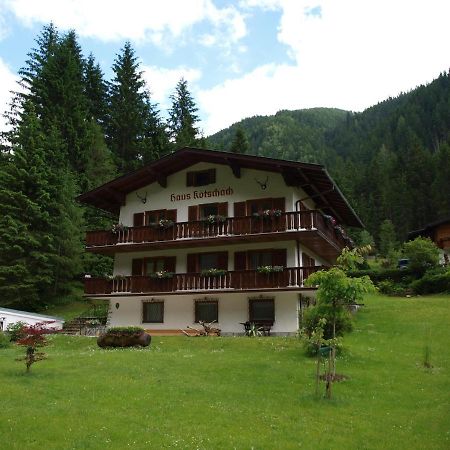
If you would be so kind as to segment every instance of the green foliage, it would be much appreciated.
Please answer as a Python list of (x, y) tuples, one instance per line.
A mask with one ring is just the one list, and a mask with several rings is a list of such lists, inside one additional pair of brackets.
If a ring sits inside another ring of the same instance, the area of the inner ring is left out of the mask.
[(425, 273), (422, 278), (416, 280), (411, 283), (411, 287), (416, 294), (424, 295), (427, 294), (441, 293), (445, 292), (450, 293), (450, 268), (445, 269), (440, 269), (430, 270)]
[(19, 321), (18, 322), (12, 323), (11, 323), (7, 326), (6, 331), (9, 337), (10, 341), (15, 342), (23, 337), (24, 335), (23, 329), (26, 324), (25, 322)]
[(159, 112), (150, 100), (150, 95), (139, 67), (138, 59), (130, 43), (126, 42), (122, 51), (117, 57), (113, 65), (114, 78), (110, 84), (108, 113), (107, 118), (107, 142), (115, 158), (120, 173), (125, 173), (135, 169), (157, 158), (167, 151), (168, 142), (159, 116)]
[(238, 127), (235, 134), (232, 142), (231, 143), (230, 149), (229, 151), (233, 153), (245, 154), (248, 153), (250, 148), (248, 140), (244, 130), (240, 127)]
[(170, 139), (174, 144), (176, 149), (186, 146), (195, 146), (200, 139), (199, 133), (199, 129), (196, 125), (199, 120), (197, 113), (198, 109), (191, 94), (188, 89), (188, 83), (183, 77), (177, 84), (174, 92), (170, 97), (172, 104), (169, 113), (168, 127)]
[[(336, 321), (336, 336), (343, 336), (344, 334), (353, 330), (353, 325), (350, 313), (344, 308), (340, 309), (335, 313), (334, 309), (330, 306), (325, 304), (319, 304), (315, 306), (307, 309), (304, 316), (304, 328), (307, 336), (312, 336), (314, 331), (319, 325), (320, 319), (326, 319), (326, 322), (323, 327), (323, 337), (327, 340), (333, 338), (333, 320), (334, 314)], [(309, 353), (313, 355), (314, 353)]]
[(379, 228), (379, 245), (378, 245), (380, 256), (388, 257), (389, 254), (397, 249), (399, 245), (396, 236), (395, 228), (391, 220), (385, 219), (381, 224)]
[(387, 279), (386, 280), (380, 281), (377, 285), (378, 288), (381, 293), (392, 296), (403, 296), (406, 294), (407, 290), (405, 284), (397, 283), (391, 280)]
[(121, 335), (130, 335), (139, 334), (143, 332), (144, 330), (142, 327), (130, 326), (126, 327), (112, 327), (108, 328), (107, 332), (108, 334)]
[(415, 271), (419, 273), (423, 273), (428, 269), (436, 267), (439, 263), (439, 251), (435, 244), (428, 238), (418, 237), (412, 241), (407, 242), (403, 244), (403, 252), (405, 257), (409, 259), (409, 265), (412, 271)]
[(0, 331), (0, 349), (4, 349), (9, 347), (11, 341), (9, 335), (5, 333)]

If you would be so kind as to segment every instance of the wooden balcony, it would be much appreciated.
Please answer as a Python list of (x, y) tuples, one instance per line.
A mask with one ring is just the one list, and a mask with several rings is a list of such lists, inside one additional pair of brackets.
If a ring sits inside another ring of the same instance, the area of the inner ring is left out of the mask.
[(159, 279), (146, 276), (128, 276), (118, 279), (109, 280), (105, 278), (85, 278), (85, 296), (104, 296), (130, 294), (147, 294), (152, 295), (164, 293), (176, 293), (180, 294), (192, 292), (222, 291), (226, 292), (241, 291), (284, 289), (303, 289), (305, 279), (312, 273), (325, 267), (318, 266), (310, 267), (302, 267), (286, 268), (281, 272), (267, 273), (260, 273), (256, 270), (232, 271), (220, 276), (203, 276), (198, 273), (190, 273), (176, 274), (171, 278), (165, 278)]
[(149, 250), (165, 248), (174, 248), (229, 244), (243, 242), (283, 240), (298, 240), (320, 255), (331, 260), (339, 254), (342, 248), (349, 244), (340, 231), (325, 219), (321, 212), (314, 210), (283, 213), (279, 216), (259, 217), (248, 216), (227, 218), (222, 222), (211, 224), (204, 221), (176, 222), (170, 228), (157, 228), (148, 226), (130, 227), (115, 233), (108, 231), (91, 231), (86, 234), (86, 250), (103, 254), (111, 254), (122, 252)]

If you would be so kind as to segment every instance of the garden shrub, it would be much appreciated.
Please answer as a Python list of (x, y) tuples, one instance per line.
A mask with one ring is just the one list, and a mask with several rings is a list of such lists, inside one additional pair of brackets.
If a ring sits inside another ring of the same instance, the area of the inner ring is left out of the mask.
[(396, 283), (391, 280), (387, 279), (387, 280), (380, 281), (377, 285), (381, 293), (391, 296), (404, 296), (407, 292), (407, 287), (401, 284)]
[(446, 292), (450, 292), (450, 269), (445, 270), (441, 268), (440, 269), (430, 270), (426, 272), (422, 278), (411, 283), (411, 287), (416, 294), (429, 294)]
[[(327, 305), (318, 305), (308, 309), (305, 313), (303, 322), (305, 331), (307, 335), (310, 335), (318, 325), (321, 318), (325, 318), (327, 321), (324, 327), (324, 339), (330, 339), (333, 337), (332, 320), (332, 309)], [(353, 325), (350, 313), (344, 309), (336, 314), (336, 336), (342, 336), (344, 333), (352, 331)]]
[(19, 321), (18, 322), (12, 323), (9, 324), (6, 329), (7, 334), (9, 335), (10, 341), (15, 342), (22, 338), (25, 334), (23, 330), (23, 327), (27, 325), (25, 322)]
[(108, 334), (123, 335), (128, 335), (139, 334), (143, 332), (144, 330), (143, 328), (134, 326), (130, 326), (126, 327), (114, 327), (108, 328), (107, 332)]
[(6, 333), (2, 332), (0, 332), (0, 349), (8, 348), (10, 345), (10, 338)]
[(409, 258), (409, 266), (412, 271), (422, 274), (427, 270), (438, 266), (439, 262), (439, 251), (436, 245), (428, 238), (419, 237), (411, 241), (407, 242), (403, 244), (403, 249), (404, 257)]

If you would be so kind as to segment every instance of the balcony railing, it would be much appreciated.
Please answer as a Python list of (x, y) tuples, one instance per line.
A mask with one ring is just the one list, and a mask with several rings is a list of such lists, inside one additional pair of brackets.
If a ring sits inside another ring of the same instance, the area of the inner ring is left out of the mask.
[(321, 231), (328, 239), (342, 247), (346, 245), (346, 241), (341, 229), (335, 227), (325, 219), (321, 212), (314, 210), (290, 212), (283, 213), (279, 216), (257, 217), (251, 216), (226, 218), (223, 222), (213, 223), (201, 221), (178, 222), (167, 228), (145, 226), (125, 228), (114, 233), (110, 231), (93, 231), (87, 232), (85, 245), (89, 248), (101, 246), (113, 246), (117, 244), (131, 244), (178, 240), (183, 239), (199, 239), (267, 233), (313, 230)]
[(203, 276), (198, 273), (188, 273), (176, 274), (171, 278), (153, 278), (146, 276), (127, 276), (109, 280), (105, 278), (85, 278), (85, 295), (99, 295), (144, 293), (181, 292), (185, 291), (236, 290), (268, 289), (277, 288), (296, 288), (303, 287), (305, 279), (312, 273), (325, 267), (318, 266), (305, 267), (284, 268), (282, 272), (261, 273), (256, 270), (231, 271), (219, 276)]

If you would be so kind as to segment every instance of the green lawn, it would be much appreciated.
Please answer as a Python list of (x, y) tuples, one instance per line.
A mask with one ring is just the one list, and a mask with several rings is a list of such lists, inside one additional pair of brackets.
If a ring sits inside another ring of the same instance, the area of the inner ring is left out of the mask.
[[(47, 350), (50, 359), (35, 364), (28, 376), (24, 372), (24, 364), (13, 360), (19, 355), (19, 348), (0, 350), (0, 449), (167, 449), (345, 449), (450, 449), (450, 296), (407, 299), (373, 296), (365, 299), (366, 307), (357, 315), (355, 331), (343, 340), (347, 350), (338, 362), (338, 372), (348, 376), (349, 380), (335, 385), (333, 400), (314, 399), (314, 361), (304, 356), (298, 340), (294, 338), (213, 338), (155, 337), (149, 349), (100, 350), (92, 338), (55, 336)], [(424, 338), (430, 328), (432, 369), (422, 368)]]

